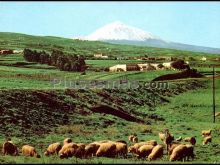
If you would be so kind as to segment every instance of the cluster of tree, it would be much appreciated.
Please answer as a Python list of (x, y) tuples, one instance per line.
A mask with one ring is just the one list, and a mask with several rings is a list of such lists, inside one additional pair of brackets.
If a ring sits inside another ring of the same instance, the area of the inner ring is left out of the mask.
[(188, 64), (187, 63), (186, 64), (184, 60), (180, 59), (177, 60), (171, 63), (171, 66), (176, 69), (182, 70), (186, 69), (189, 70), (190, 68)]
[(193, 57), (189, 57), (189, 61), (195, 61), (197, 60)]
[(172, 80), (176, 79), (191, 78), (200, 78), (205, 76), (200, 73), (195, 69), (186, 69), (188, 70), (184, 70), (180, 72), (172, 74), (168, 74), (160, 76), (152, 80), (153, 81), (157, 81)]
[(76, 55), (66, 54), (65, 55), (63, 51), (57, 50), (53, 50), (51, 54), (47, 53), (44, 51), (35, 51), (37, 50), (24, 49), (24, 50), (23, 54), (26, 61), (32, 62), (36, 62), (38, 63), (51, 65), (56, 67), (64, 71), (75, 71), (82, 72), (86, 70), (86, 66), (85, 59), (81, 54), (79, 57)]

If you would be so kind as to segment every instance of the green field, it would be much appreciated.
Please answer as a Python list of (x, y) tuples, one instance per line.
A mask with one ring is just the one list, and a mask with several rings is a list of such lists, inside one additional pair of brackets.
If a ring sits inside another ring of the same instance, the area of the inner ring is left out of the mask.
[[(14, 54), (0, 57), (0, 74), (1, 72), (0, 87), (2, 89), (21, 89), (19, 88), (26, 89), (53, 89), (53, 85), (54, 79), (61, 81), (62, 84), (55, 86), (61, 88), (65, 88), (64, 81), (87, 80), (114, 80), (123, 79), (134, 80), (149, 81), (157, 77), (166, 73), (174, 73), (177, 71), (167, 71), (161, 70), (155, 71), (141, 72), (137, 71), (125, 72), (126, 73), (120, 72), (116, 72), (112, 73), (105, 71), (101, 71), (95, 72), (97, 71), (88, 70), (85, 75), (81, 75), (81, 73), (77, 72), (60, 71), (54, 67), (43, 64), (35, 64), (25, 61), (22, 55), (12, 55)], [(116, 64), (120, 64), (120, 62), (115, 60), (86, 60), (86, 63), (89, 64), (100, 67), (104, 67), (106, 63), (106, 67), (112, 66)], [(127, 60), (126, 63), (134, 63), (134, 60)], [(14, 65), (18, 62), (24, 62), (18, 66)]]
[[(133, 144), (127, 140), (129, 135), (136, 133), (140, 141), (155, 139), (159, 144), (163, 144), (158, 137), (158, 132), (168, 128), (175, 138), (191, 136), (196, 136), (197, 141), (194, 150), (196, 156), (195, 160), (186, 162), (173, 162), (176, 163), (209, 163), (220, 162), (220, 118), (216, 118), (216, 123), (213, 123), (212, 94), (212, 77), (196, 78), (167, 81), (169, 88), (165, 89), (158, 88), (150, 89), (142, 85), (161, 75), (180, 72), (179, 71), (167, 70), (120, 72), (111, 73), (106, 71), (102, 71), (103, 68), (119, 64), (139, 63), (144, 61), (126, 60), (95, 60), (87, 59), (86, 62), (90, 67), (83, 76), (80, 72), (73, 72), (61, 71), (52, 66), (26, 62), (21, 54), (13, 54), (11, 55), (0, 55), (0, 144), (3, 144), (6, 136), (10, 136), (15, 144), (20, 148), (25, 144), (30, 144), (36, 147), (41, 156), (40, 159), (21, 156), (3, 156), (0, 151), (0, 163), (76, 163), (91, 163), (100, 164), (111, 163), (115, 164), (124, 163), (132, 164), (137, 163), (170, 163), (165, 152), (162, 159), (150, 162), (145, 159), (138, 159), (133, 155), (129, 154), (127, 158), (114, 158), (96, 157), (88, 159), (79, 159), (74, 157), (67, 159), (60, 159), (58, 156), (46, 157), (43, 154), (49, 144), (55, 142), (62, 142), (64, 138), (69, 137), (75, 142), (89, 143), (98, 140), (123, 140), (127, 141), (129, 146)], [(4, 33), (0, 33), (0, 48), (7, 48), (20, 49), (27, 48), (51, 51), (53, 49), (62, 49), (67, 52), (85, 55), (89, 57), (96, 53), (98, 48), (103, 52), (111, 56), (139, 56), (145, 54), (155, 56), (159, 55), (170, 56), (183, 56), (187, 57), (192, 56), (199, 58), (204, 55), (211, 57), (220, 56), (209, 54), (145, 47), (116, 45), (99, 42), (80, 41), (54, 37), (36, 37), (22, 34)], [(131, 81), (135, 80), (140, 82), (139, 88), (130, 88), (100, 89), (96, 88), (82, 89), (73, 88), (65, 84), (72, 81), (87, 80), (112, 80), (117, 81), (126, 79)], [(107, 105), (112, 107), (119, 112), (123, 111), (134, 117), (143, 121), (143, 123), (129, 121), (117, 115), (112, 115), (105, 112), (101, 113), (94, 113), (93, 107), (100, 104)], [(202, 140), (201, 131), (205, 129), (213, 129), (212, 136), (212, 143), (209, 145), (202, 145)], [(220, 113), (220, 81), (219, 76), (216, 79), (216, 111)], [(212, 68), (206, 67), (197, 67), (197, 71), (212, 71)], [(218, 62), (207, 61), (208, 64), (215, 64)], [(220, 67), (215, 69), (220, 72)], [(54, 80), (56, 84), (54, 87)]]
[[(34, 145), (42, 156), (41, 159), (32, 158), (5, 156), (0, 156), (1, 160), (6, 163), (52, 163), (56, 162), (63, 163), (136, 163), (150, 163), (146, 160), (139, 160), (132, 156), (126, 159), (121, 158), (119, 159), (103, 158), (81, 159), (71, 158), (67, 160), (62, 160), (57, 157), (51, 157), (47, 158), (42, 155), (48, 144), (59, 141), (60, 143), (66, 137), (71, 137), (76, 142), (81, 142), (88, 143), (97, 140), (101, 140), (105, 139), (114, 140), (122, 139), (128, 142), (128, 134), (136, 133), (140, 141), (145, 140), (155, 139), (161, 144), (157, 133), (167, 127), (175, 136), (175, 138), (179, 137), (196, 136), (197, 142), (195, 148), (196, 159), (191, 163), (212, 163), (220, 159), (219, 151), (220, 147), (219, 143), (220, 127), (219, 125), (220, 119), (216, 117), (216, 123), (213, 123), (212, 110), (212, 101), (211, 82), (204, 81), (205, 87), (192, 84), (186, 88), (187, 83), (180, 84), (179, 88), (175, 87), (165, 96), (170, 102), (161, 104), (158, 99), (163, 93), (157, 93), (157, 106), (153, 108), (147, 104), (144, 106), (140, 106), (135, 101), (131, 107), (131, 100), (138, 97), (134, 96), (127, 101), (125, 100), (122, 107), (129, 109), (131, 113), (143, 118), (149, 124), (141, 124), (120, 120), (117, 116), (107, 115), (104, 116), (96, 113), (92, 113), (87, 108), (79, 109), (92, 101), (102, 101), (101, 97), (97, 97), (93, 91), (76, 92), (78, 100), (65, 94), (61, 91), (57, 91), (56, 97), (69, 104), (80, 105), (70, 115), (69, 122), (65, 124), (61, 122), (58, 127), (51, 123), (45, 123), (46, 120), (53, 121), (61, 121), (63, 115), (58, 110), (55, 118), (55, 113), (49, 116), (45, 116), (39, 121), (38, 116), (50, 109), (43, 100), (39, 101), (33, 93), (35, 90), (8, 90), (0, 92), (6, 97), (0, 97), (3, 107), (10, 105), (8, 110), (16, 112), (18, 116), (21, 110), (25, 110), (32, 119), (32, 123), (27, 121), (27, 130), (23, 132), (19, 123), (16, 127), (12, 124), (5, 128), (12, 136), (12, 140), (19, 146), (28, 143)], [(213, 140), (211, 145), (203, 146), (202, 144), (201, 129), (213, 129)], [(129, 91), (117, 94), (120, 90), (112, 91), (110, 95), (115, 99), (126, 98)], [(219, 79), (217, 83), (216, 109), (219, 110), (220, 105), (219, 94)], [(162, 160), (154, 161), (151, 163), (169, 163), (165, 154)], [(19, 99), (15, 99), (12, 106), (10, 98), (14, 98), (19, 95)], [(22, 101), (27, 104), (14, 107)], [(29, 113), (26, 108), (32, 104), (32, 108)], [(145, 96), (153, 102), (152, 98), (149, 94)], [(36, 115), (31, 115), (35, 110), (39, 111)], [(1, 142), (4, 142), (4, 136), (0, 136)], [(142, 94), (142, 89), (135, 94)], [(32, 96), (36, 103), (31, 103)], [(84, 98), (91, 98), (83, 103)], [(138, 100), (140, 100), (144, 95), (143, 93)], [(192, 90), (196, 85), (197, 89)], [(157, 115), (157, 119), (152, 117)], [(33, 125), (38, 122), (37, 126)], [(36, 129), (40, 126), (40, 130)], [(50, 127), (50, 131), (46, 130)], [(111, 124), (106, 124), (106, 122)]]

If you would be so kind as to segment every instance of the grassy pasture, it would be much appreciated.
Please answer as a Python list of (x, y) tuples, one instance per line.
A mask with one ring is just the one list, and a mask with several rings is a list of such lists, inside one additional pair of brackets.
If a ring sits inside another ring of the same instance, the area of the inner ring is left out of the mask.
[[(82, 123), (78, 124), (74, 122), (68, 125), (59, 126), (52, 130), (50, 133), (39, 135), (23, 137), (13, 137), (12, 140), (19, 146), (27, 142), (37, 147), (37, 150), (41, 153), (42, 157), (41, 159), (31, 158), (26, 158), (22, 156), (15, 157), (7, 156), (0, 156), (3, 163), (71, 163), (130, 163), (169, 163), (168, 159), (166, 155), (160, 160), (150, 162), (146, 160), (139, 160), (130, 155), (127, 159), (119, 158), (111, 159), (113, 158), (103, 158), (81, 159), (71, 158), (62, 160), (56, 156), (48, 157), (43, 156), (42, 154), (48, 144), (58, 141), (62, 142), (65, 137), (71, 137), (76, 142), (83, 142), (88, 143), (93, 141), (106, 139), (113, 140), (122, 139), (128, 141), (128, 135), (135, 133), (138, 135), (140, 141), (154, 139), (158, 141), (158, 143), (162, 144), (159, 139), (158, 132), (162, 131), (165, 128), (169, 128), (176, 138), (180, 136), (184, 137), (191, 136), (196, 136), (197, 142), (195, 148), (196, 160), (184, 163), (211, 163), (218, 162), (220, 158), (219, 152), (220, 148), (220, 139), (218, 138), (220, 134), (219, 118), (216, 118), (216, 123), (213, 123), (212, 112), (212, 104), (211, 81), (208, 81), (205, 88), (199, 88), (195, 90), (187, 90), (184, 92), (177, 95), (173, 94), (173, 96), (167, 97), (171, 102), (164, 104), (158, 104), (155, 109), (151, 110), (145, 106), (141, 106), (137, 107), (137, 112), (142, 112), (146, 111), (148, 115), (157, 115), (165, 119), (166, 121), (152, 120), (150, 125), (141, 124), (129, 122), (123, 120), (119, 120), (111, 115), (101, 116), (97, 114), (93, 114), (89, 117), (94, 123), (90, 125)], [(202, 144), (201, 129), (213, 129), (213, 140), (210, 145), (204, 146)], [(216, 83), (217, 84), (216, 99), (216, 111), (219, 111), (220, 104), (219, 95), (220, 90), (219, 85), (220, 80), (218, 79)], [(103, 128), (102, 122), (107, 120), (114, 121), (116, 122)], [(0, 136), (0, 142), (4, 142), (4, 136)], [(82, 121), (86, 121), (86, 117), (81, 117)], [(98, 126), (93, 125), (96, 121)]]
[[(88, 164), (92, 163), (99, 164), (111, 163), (116, 164), (133, 164), (170, 163), (166, 155), (160, 160), (150, 162), (145, 159), (141, 160), (129, 155), (127, 159), (121, 158), (106, 158), (76, 159), (75, 157), (68, 159), (61, 159), (56, 156), (48, 157), (42, 156), (49, 143), (62, 142), (64, 138), (68, 137), (72, 138), (74, 142), (83, 142), (88, 143), (97, 140), (109, 139), (110, 140), (126, 140), (129, 145), (133, 145), (127, 140), (130, 134), (136, 133), (140, 141), (154, 139), (161, 144), (157, 133), (167, 128), (174, 134), (175, 138), (191, 136), (196, 136), (197, 142), (195, 148), (195, 152), (196, 156), (195, 160), (187, 162), (173, 162), (178, 164), (197, 163), (209, 163), (220, 162), (220, 118), (216, 118), (216, 123), (213, 123), (212, 104), (212, 79), (191, 79), (176, 80), (169, 82), (170, 86), (169, 90), (159, 90), (151, 91), (144, 88), (127, 90), (112, 89), (106, 90), (93, 89), (83, 90), (69, 90), (65, 88), (63, 80), (112, 80), (125, 79), (132, 80), (149, 81), (161, 75), (178, 72), (176, 71), (170, 71), (120, 72), (116, 73), (88, 71), (83, 76), (79, 73), (62, 71), (50, 66), (25, 62), (21, 54), (16, 55), (0, 56), (0, 145), (5, 141), (5, 133), (13, 134), (12, 141), (20, 147), (27, 143), (34, 145), (42, 157), (39, 159), (20, 156), (15, 157), (9, 156), (3, 156), (0, 151), (0, 163), (14, 163), (18, 164), (25, 163), (72, 163)], [(61, 49), (67, 52), (91, 56), (95, 53), (102, 53), (115, 57), (120, 53), (121, 56), (132, 56), (149, 55), (156, 56), (160, 55), (169, 56), (183, 56), (188, 57), (192, 56), (198, 59), (203, 56), (214, 57), (218, 55), (146, 47), (116, 45), (99, 42), (80, 41), (54, 37), (39, 37), (27, 35), (7, 33), (0, 33), (0, 47), (5, 48), (22, 49), (26, 47), (41, 50)], [(122, 108), (128, 113), (145, 120), (144, 124), (126, 121), (116, 116), (107, 114), (93, 113), (88, 107), (102, 103), (118, 108)], [(144, 61), (124, 60), (86, 60), (86, 63), (95, 68), (100, 68), (107, 67), (118, 64), (142, 62)], [(210, 145), (202, 146), (201, 129), (213, 129), (213, 140)], [(220, 111), (220, 78), (216, 79), (216, 111)], [(52, 82), (54, 78), (63, 82), (54, 89)], [(212, 71), (212, 68), (204, 68), (198, 67), (197, 70), (202, 71)], [(65, 121), (65, 115), (68, 115), (68, 122)], [(220, 67), (215, 69), (220, 72)], [(152, 106), (155, 101), (156, 106)], [(207, 63), (214, 63), (209, 61)]]

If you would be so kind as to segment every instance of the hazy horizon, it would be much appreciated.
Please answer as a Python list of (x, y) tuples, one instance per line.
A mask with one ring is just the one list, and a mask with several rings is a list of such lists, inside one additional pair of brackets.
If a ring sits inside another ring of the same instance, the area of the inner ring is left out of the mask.
[(42, 36), (53, 36), (70, 38), (86, 36), (92, 33), (99, 28), (112, 22), (119, 21), (131, 26), (136, 27), (156, 35), (165, 40), (186, 44), (193, 45), (217, 48), (220, 48), (220, 3), (218, 2), (96, 2), (42, 2), (0, 2), (0, 32), (11, 32)]

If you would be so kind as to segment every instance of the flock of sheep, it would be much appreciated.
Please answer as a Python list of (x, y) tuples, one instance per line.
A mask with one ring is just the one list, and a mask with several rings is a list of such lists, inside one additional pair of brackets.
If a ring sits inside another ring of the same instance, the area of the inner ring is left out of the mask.
[[(194, 152), (194, 147), (196, 143), (195, 137), (187, 137), (183, 139), (180, 137), (175, 140), (173, 134), (170, 133), (168, 129), (163, 132), (158, 133), (159, 137), (163, 144), (158, 144), (156, 140), (152, 140), (140, 142), (138, 142), (138, 137), (134, 135), (129, 135), (128, 140), (133, 144), (130, 146), (128, 146), (127, 142), (123, 140), (116, 141), (106, 140), (96, 141), (88, 144), (80, 143), (75, 143), (69, 138), (64, 139), (63, 145), (59, 142), (54, 143), (49, 145), (44, 154), (45, 156), (49, 156), (54, 154), (58, 155), (61, 159), (66, 158), (72, 157), (74, 156), (78, 158), (87, 158), (96, 156), (99, 157), (122, 157), (127, 158), (129, 152), (130, 153), (138, 158), (144, 158), (150, 160), (148, 161), (159, 159), (163, 157), (164, 151), (164, 147), (166, 147), (166, 151), (168, 155), (169, 161), (183, 161), (192, 159), (193, 161), (195, 155)], [(18, 147), (9, 139), (3, 144), (2, 151), (4, 155), (10, 155), (14, 156), (19, 155)], [(21, 149), (21, 153), (23, 156), (27, 156), (39, 158), (41, 157), (33, 146), (27, 145), (23, 145)], [(211, 130), (203, 130), (202, 135), (204, 138), (203, 145), (210, 143), (212, 138), (211, 134)], [(190, 142), (187, 144), (180, 143), (181, 141)]]

